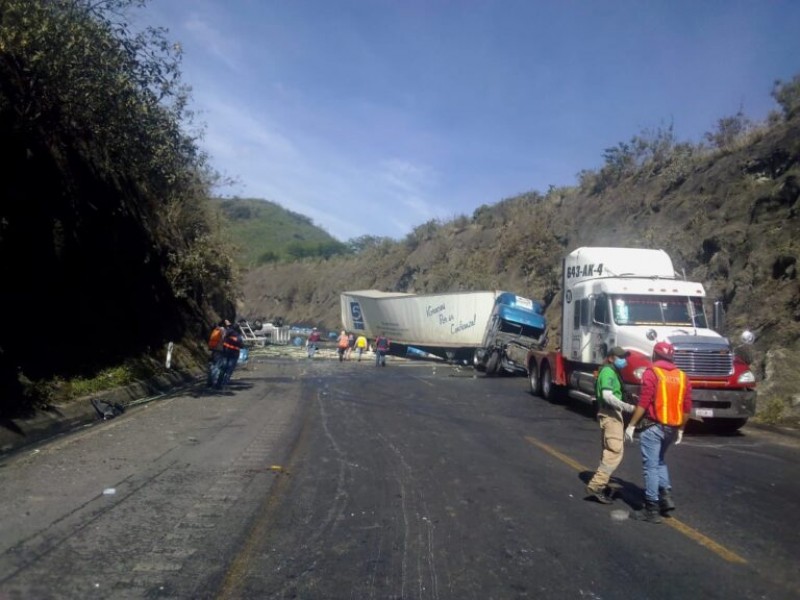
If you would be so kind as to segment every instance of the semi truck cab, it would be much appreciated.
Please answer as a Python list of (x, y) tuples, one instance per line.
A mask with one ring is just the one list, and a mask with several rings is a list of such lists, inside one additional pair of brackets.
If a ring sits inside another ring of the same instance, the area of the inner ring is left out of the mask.
[[(554, 386), (562, 386), (570, 396), (594, 402), (595, 372), (611, 347), (620, 346), (632, 353), (622, 374), (627, 400), (635, 403), (638, 396), (642, 375), (651, 362), (652, 349), (657, 341), (669, 341), (675, 348), (675, 362), (691, 379), (693, 390), (692, 417), (702, 420), (711, 419), (732, 429), (740, 428), (755, 411), (755, 378), (748, 365), (736, 355), (730, 341), (709, 327), (703, 303), (706, 294), (702, 284), (683, 280), (676, 275), (670, 258), (662, 249), (582, 247), (575, 250), (564, 259), (561, 345), (558, 356), (529, 355), (528, 370), (536, 369), (534, 385), (540, 386), (539, 377), (545, 366)], [(742, 338), (752, 341), (751, 335)]]
[(488, 377), (503, 371), (512, 374), (525, 374), (527, 353), (533, 347), (540, 348), (546, 344), (546, 321), (541, 303), (509, 292), (501, 292), (496, 299), (485, 330), (481, 346), (476, 349), (473, 362), (476, 370), (485, 372)]

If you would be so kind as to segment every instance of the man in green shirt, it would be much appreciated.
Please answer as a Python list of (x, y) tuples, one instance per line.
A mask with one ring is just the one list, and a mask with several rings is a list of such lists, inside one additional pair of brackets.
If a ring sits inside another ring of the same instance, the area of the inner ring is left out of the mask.
[(608, 486), (610, 477), (622, 461), (624, 446), (624, 434), (623, 413), (632, 413), (635, 406), (622, 401), (622, 380), (619, 372), (627, 366), (628, 352), (620, 347), (614, 347), (608, 352), (605, 362), (598, 373), (596, 385), (596, 399), (598, 410), (597, 418), (601, 429), (602, 439), (602, 452), (599, 466), (586, 487), (586, 494), (604, 504), (614, 502)]

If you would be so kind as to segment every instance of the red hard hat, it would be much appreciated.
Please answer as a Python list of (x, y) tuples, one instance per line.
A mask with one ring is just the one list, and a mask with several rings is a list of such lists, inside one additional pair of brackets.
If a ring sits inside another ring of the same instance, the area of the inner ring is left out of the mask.
[(655, 344), (653, 350), (653, 357), (661, 357), (669, 361), (673, 361), (674, 351), (673, 345), (668, 342), (664, 341), (660, 341)]

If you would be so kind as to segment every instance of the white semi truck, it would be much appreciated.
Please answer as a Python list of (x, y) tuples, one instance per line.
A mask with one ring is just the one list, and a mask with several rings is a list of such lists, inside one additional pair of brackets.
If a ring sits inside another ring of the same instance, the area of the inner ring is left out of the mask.
[[(670, 258), (663, 250), (635, 248), (581, 247), (570, 253), (563, 261), (560, 346), (554, 351), (530, 349), (526, 361), (531, 393), (552, 399), (562, 394), (590, 403), (595, 402), (595, 375), (610, 348), (620, 346), (632, 353), (622, 374), (626, 401), (634, 403), (639, 394), (642, 374), (651, 361), (653, 347), (656, 341), (669, 341), (675, 347), (675, 362), (690, 378), (693, 391), (692, 418), (712, 422), (722, 429), (737, 430), (755, 413), (756, 393), (755, 377), (748, 364), (736, 355), (730, 341), (709, 327), (703, 303), (706, 294), (702, 284), (683, 280), (677, 276)], [(743, 343), (752, 343), (752, 334), (743, 332)]]

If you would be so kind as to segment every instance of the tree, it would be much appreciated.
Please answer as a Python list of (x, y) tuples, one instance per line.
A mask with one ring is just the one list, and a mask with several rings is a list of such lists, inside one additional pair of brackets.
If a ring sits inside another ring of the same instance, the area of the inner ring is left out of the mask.
[(388, 238), (369, 235), (364, 235), (359, 237), (350, 239), (346, 243), (351, 253), (358, 254), (370, 248), (376, 248), (386, 241), (390, 241)]
[(735, 115), (719, 119), (715, 130), (710, 132), (706, 132), (704, 136), (707, 141), (713, 146), (720, 149), (729, 148), (749, 130), (752, 124), (750, 120), (746, 117), (740, 109)]
[(0, 0), (0, 137), (2, 141), (4, 175), (0, 182), (0, 224), (0, 270), (17, 285), (14, 293), (3, 296), (10, 314), (19, 314), (49, 298), (48, 318), (56, 322), (115, 322), (115, 336), (103, 336), (103, 346), (89, 356), (76, 352), (68, 340), (56, 337), (44, 347), (29, 336), (25, 323), (12, 324), (0, 333), (0, 400), (19, 397), (12, 381), (24, 375), (32, 381), (94, 369), (162, 345), (165, 335), (177, 341), (189, 333), (209, 305), (224, 313), (233, 305), (235, 271), (207, 209), (208, 192), (216, 177), (191, 132), (193, 115), (187, 110), (188, 90), (180, 81), (180, 48), (166, 41), (164, 30), (151, 28), (134, 33), (126, 21), (127, 10), (145, 5), (144, 0)]
[(800, 110), (800, 74), (794, 76), (792, 80), (788, 82), (780, 80), (775, 80), (771, 94), (781, 108), (785, 119), (788, 120), (797, 115)]

